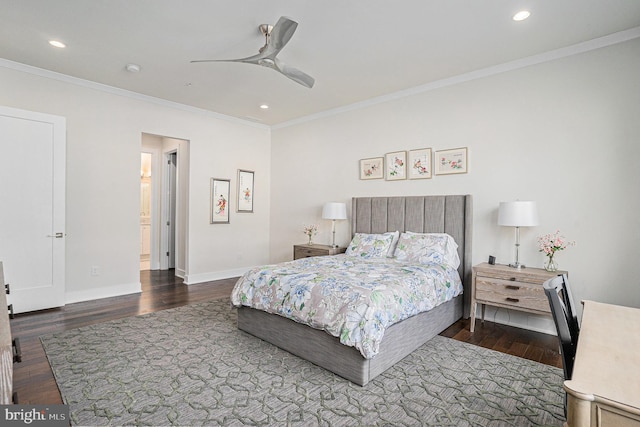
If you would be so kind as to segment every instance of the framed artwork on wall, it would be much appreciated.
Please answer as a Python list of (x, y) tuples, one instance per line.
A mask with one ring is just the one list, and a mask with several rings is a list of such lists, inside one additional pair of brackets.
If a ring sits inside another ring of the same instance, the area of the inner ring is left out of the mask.
[(460, 148), (436, 151), (435, 153), (434, 172), (437, 175), (468, 173), (468, 166), (467, 147)]
[(408, 153), (408, 173), (409, 179), (425, 179), (432, 178), (432, 169), (431, 148), (425, 148), (423, 149), (410, 150)]
[(229, 215), (230, 179), (225, 179), (211, 178), (211, 201), (210, 224), (222, 224), (230, 222)]
[(386, 167), (385, 178), (387, 180), (403, 180), (407, 178), (407, 165), (406, 167), (407, 159), (407, 151), (396, 151), (398, 152), (387, 153), (385, 160)]
[(237, 209), (237, 213), (246, 212), (251, 213), (253, 212), (254, 196), (254, 171), (242, 170), (238, 169)]
[(364, 180), (371, 179), (383, 179), (383, 169), (384, 161), (383, 157), (375, 157), (377, 158), (360, 159), (360, 179)]

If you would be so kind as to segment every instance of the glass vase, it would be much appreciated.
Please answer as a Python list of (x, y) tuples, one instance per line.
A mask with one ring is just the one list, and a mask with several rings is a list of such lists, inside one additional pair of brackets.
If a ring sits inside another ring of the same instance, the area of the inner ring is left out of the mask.
[(549, 271), (550, 272), (554, 272), (558, 270), (558, 265), (556, 261), (554, 260), (554, 256), (552, 255), (550, 256), (549, 256), (547, 261), (544, 265), (545, 270)]
[(312, 235), (309, 234), (308, 237), (308, 245), (313, 245), (312, 239)]

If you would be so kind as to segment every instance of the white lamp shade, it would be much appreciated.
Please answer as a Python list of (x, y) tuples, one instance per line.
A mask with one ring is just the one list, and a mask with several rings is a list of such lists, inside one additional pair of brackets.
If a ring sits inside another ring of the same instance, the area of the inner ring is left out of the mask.
[(322, 214), (322, 219), (342, 220), (347, 219), (346, 212), (346, 204), (344, 203), (333, 202), (329, 202), (324, 204)]
[(535, 226), (539, 224), (537, 210), (536, 202), (532, 201), (515, 201), (511, 202), (502, 202), (499, 204), (498, 225), (505, 226), (523, 227), (526, 226)]

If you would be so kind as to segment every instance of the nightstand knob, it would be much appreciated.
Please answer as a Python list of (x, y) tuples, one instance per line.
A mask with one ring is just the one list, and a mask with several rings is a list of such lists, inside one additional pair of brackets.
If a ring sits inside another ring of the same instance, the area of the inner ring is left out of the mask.
[(506, 289), (513, 290), (519, 290), (520, 288), (519, 286), (509, 285), (508, 286), (507, 284)]
[(508, 280), (512, 281), (516, 281), (516, 278), (514, 277), (512, 277)]
[(507, 301), (515, 303), (519, 302), (519, 299), (515, 298), (513, 298), (507, 297), (506, 300)]

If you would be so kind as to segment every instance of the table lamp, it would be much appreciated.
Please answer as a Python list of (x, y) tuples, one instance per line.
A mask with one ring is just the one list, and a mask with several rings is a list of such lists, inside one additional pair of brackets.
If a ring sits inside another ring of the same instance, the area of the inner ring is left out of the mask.
[(520, 232), (518, 228), (538, 225), (538, 219), (536, 202), (530, 201), (514, 201), (512, 202), (500, 202), (498, 216), (498, 225), (515, 227), (516, 243), (515, 242), (516, 252), (516, 256), (515, 263), (509, 264), (509, 266), (518, 269), (526, 267), (519, 263)]
[(347, 219), (346, 212), (346, 203), (329, 202), (324, 204), (322, 214), (323, 219), (332, 219), (332, 243), (331, 247), (336, 248), (337, 246), (335, 242), (335, 221)]

